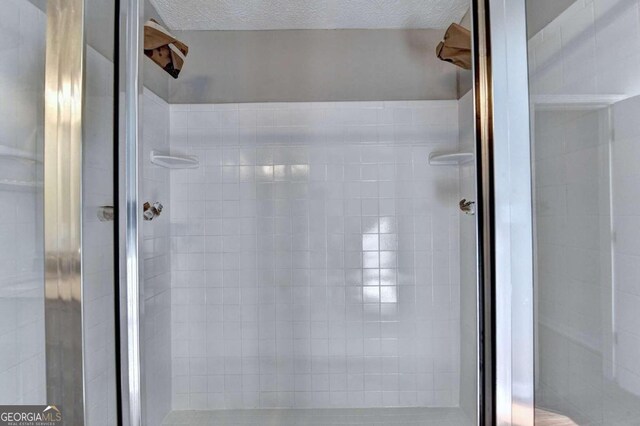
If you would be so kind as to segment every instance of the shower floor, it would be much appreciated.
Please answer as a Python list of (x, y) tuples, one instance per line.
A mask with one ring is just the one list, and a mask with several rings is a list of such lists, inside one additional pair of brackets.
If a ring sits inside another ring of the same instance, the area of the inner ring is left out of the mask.
[(223, 426), (334, 426), (340, 425), (349, 426), (363, 425), (372, 426), (393, 426), (416, 425), (443, 426), (465, 426), (473, 424), (460, 408), (369, 408), (367, 409), (270, 409), (236, 410), (190, 411), (173, 411), (164, 419), (163, 426), (204, 426), (208, 425)]

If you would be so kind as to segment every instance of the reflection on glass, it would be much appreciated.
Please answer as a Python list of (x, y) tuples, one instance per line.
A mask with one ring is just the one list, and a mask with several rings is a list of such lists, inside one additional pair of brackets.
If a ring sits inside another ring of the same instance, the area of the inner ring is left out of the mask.
[[(533, 123), (537, 256), (536, 424), (634, 424), (640, 417), (640, 291), (636, 284), (640, 253), (637, 205), (640, 175), (636, 166), (640, 158), (640, 129), (637, 118), (640, 105), (640, 61), (631, 61), (624, 51), (640, 45), (640, 24), (637, 18), (637, 3), (629, 1), (605, 2), (576, 2), (566, 9), (555, 11), (549, 24), (541, 24), (537, 19), (548, 5), (529, 0), (529, 27), (542, 29), (530, 38), (529, 47)], [(616, 49), (604, 49), (600, 46), (614, 44)]]
[(6, 42), (3, 54), (5, 66), (0, 68), (0, 140), (0, 351), (0, 405), (15, 404), (46, 404), (44, 285), (43, 186), (44, 67), (45, 63), (46, 14), (27, 0), (3, 2), (0, 17), (0, 34)]

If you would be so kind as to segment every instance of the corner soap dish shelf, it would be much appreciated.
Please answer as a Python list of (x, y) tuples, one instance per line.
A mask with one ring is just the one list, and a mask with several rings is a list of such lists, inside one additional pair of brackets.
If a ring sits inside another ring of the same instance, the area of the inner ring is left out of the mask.
[(431, 153), (429, 157), (429, 164), (433, 166), (457, 166), (471, 162), (474, 158), (474, 154), (467, 152), (451, 152), (447, 153)]
[(163, 167), (171, 169), (194, 169), (199, 167), (199, 161), (197, 157), (178, 155), (162, 154), (155, 151), (151, 151), (151, 163)]

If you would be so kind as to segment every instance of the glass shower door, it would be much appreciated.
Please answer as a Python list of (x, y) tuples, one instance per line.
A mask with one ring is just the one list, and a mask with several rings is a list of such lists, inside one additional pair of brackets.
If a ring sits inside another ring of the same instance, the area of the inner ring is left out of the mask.
[(42, 195), (43, 165), (44, 62), (45, 55), (46, 15), (29, 1), (4, 1), (0, 17), (0, 33), (7, 42), (3, 50), (3, 65), (0, 70), (0, 192), (0, 404), (44, 404), (46, 399), (45, 358), (44, 269), (43, 203)]
[(0, 34), (4, 39), (0, 72), (0, 254), (0, 412), (57, 412), (65, 424), (111, 425), (117, 423), (115, 353), (114, 285), (113, 136), (113, 48), (114, 4), (68, 0), (48, 2), (36, 0), (7, 0), (0, 11)]
[(640, 129), (637, 118), (640, 105), (640, 62), (636, 53), (640, 44), (640, 21), (637, 1), (584, 2), (552, 6), (528, 0), (529, 52), (529, 73), (532, 96), (532, 126), (536, 236), (536, 299), (536, 423), (563, 421), (567, 424), (636, 424), (640, 418), (640, 288), (638, 284), (640, 257), (638, 210), (640, 179), (638, 171)]

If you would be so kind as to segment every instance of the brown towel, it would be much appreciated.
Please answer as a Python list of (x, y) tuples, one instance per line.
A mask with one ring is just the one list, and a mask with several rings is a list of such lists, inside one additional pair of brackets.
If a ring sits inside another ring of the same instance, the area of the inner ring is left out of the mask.
[(438, 44), (436, 52), (439, 59), (450, 62), (464, 69), (470, 70), (472, 68), (471, 51), (471, 38), (470, 31), (463, 27), (454, 23), (447, 30), (444, 37), (444, 41)]
[(151, 19), (145, 24), (144, 31), (144, 54), (160, 66), (174, 78), (177, 78), (182, 68), (189, 50), (187, 46), (178, 40), (172, 35), (155, 20)]

